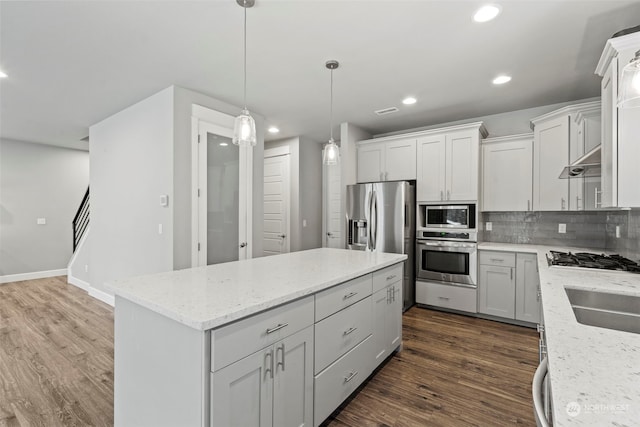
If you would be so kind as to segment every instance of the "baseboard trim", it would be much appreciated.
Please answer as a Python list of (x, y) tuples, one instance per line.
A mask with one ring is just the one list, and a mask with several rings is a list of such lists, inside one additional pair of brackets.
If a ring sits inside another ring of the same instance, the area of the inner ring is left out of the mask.
[(67, 282), (89, 293), (89, 289), (91, 288), (90, 284), (80, 279), (76, 278), (71, 275), (71, 269), (69, 269), (69, 273), (67, 276)]
[(93, 297), (113, 307), (115, 304), (115, 297), (105, 292), (91, 286), (88, 290), (88, 294)]
[(42, 271), (27, 273), (8, 275), (0, 276), (0, 284), (21, 281), (36, 279), (54, 277), (58, 276), (67, 275), (67, 269), (66, 268), (62, 269)]

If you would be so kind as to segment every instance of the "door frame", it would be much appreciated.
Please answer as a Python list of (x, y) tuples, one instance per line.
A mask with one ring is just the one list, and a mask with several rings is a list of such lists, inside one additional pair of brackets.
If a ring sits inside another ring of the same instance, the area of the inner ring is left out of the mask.
[[(286, 206), (285, 210), (286, 222), (286, 228), (284, 232), (286, 235), (286, 242), (285, 244), (286, 250), (281, 253), (287, 253), (291, 252), (291, 206), (291, 155), (289, 146), (283, 146), (279, 147), (267, 148), (264, 151), (264, 156), (263, 163), (267, 158), (284, 157), (286, 156), (287, 160), (285, 181), (286, 185)], [(263, 240), (264, 238), (264, 227), (263, 229)], [(263, 194), (263, 204), (264, 202), (264, 192)], [(263, 246), (263, 255), (264, 253), (264, 244)], [(263, 212), (263, 219), (264, 217), (264, 210)]]
[[(191, 236), (191, 261), (192, 267), (207, 266), (207, 143), (201, 136), (209, 132), (229, 137), (233, 136), (234, 117), (193, 103), (192, 108), (191, 133), (192, 173)], [(239, 242), (247, 243), (243, 248), (239, 247), (238, 260), (252, 258), (252, 193), (253, 171), (253, 147), (239, 147)]]

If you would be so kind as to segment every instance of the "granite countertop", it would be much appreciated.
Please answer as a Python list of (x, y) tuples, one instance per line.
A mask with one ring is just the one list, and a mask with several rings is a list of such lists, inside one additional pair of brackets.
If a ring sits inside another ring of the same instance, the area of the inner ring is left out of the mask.
[(553, 404), (553, 422), (555, 426), (640, 426), (640, 334), (631, 333), (584, 325), (577, 322), (564, 288), (566, 287), (640, 296), (640, 274), (569, 267), (548, 266), (545, 254), (552, 250), (579, 252), (602, 252), (592, 249), (495, 243), (480, 243), (477, 249), (518, 252), (537, 253), (543, 309)]
[(197, 330), (211, 329), (314, 293), (338, 284), (405, 260), (407, 255), (321, 248), (304, 251), (156, 274), (120, 280), (107, 284), (117, 297), (121, 297)]

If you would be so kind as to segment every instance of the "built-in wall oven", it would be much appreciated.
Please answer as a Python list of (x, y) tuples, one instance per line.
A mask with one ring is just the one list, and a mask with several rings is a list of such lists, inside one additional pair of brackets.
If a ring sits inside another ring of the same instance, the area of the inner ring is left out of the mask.
[(417, 272), (417, 280), (435, 281), (448, 284), (472, 287), (477, 287), (477, 233), (468, 231), (423, 231), (418, 231), (416, 256)]

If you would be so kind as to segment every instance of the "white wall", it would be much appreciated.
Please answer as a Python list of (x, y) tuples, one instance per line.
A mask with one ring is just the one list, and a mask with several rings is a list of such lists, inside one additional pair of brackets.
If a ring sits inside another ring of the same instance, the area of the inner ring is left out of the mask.
[[(119, 278), (173, 270), (173, 218), (172, 207), (174, 202), (173, 181), (173, 88), (168, 88), (90, 127), (91, 191), (91, 240), (90, 283), (92, 287), (105, 291), (104, 283)], [(161, 207), (159, 198), (163, 194), (169, 195), (170, 207)], [(163, 225), (163, 234), (158, 233), (159, 224)]]
[[(0, 139), (0, 276), (4, 276), (53, 270), (66, 269), (72, 254), (72, 221), (83, 197), (89, 183), (89, 152), (26, 142)], [(46, 218), (46, 225), (37, 225), (36, 218)]]
[[(173, 225), (174, 233), (174, 269), (191, 267), (191, 160), (191, 119), (192, 103), (223, 113), (236, 117), (240, 112), (240, 108), (223, 102), (206, 95), (183, 88), (174, 86), (174, 136), (175, 140), (173, 161), (174, 173), (174, 221)], [(257, 144), (253, 149), (253, 248), (252, 253), (254, 257), (262, 256), (263, 204), (263, 192), (264, 118), (252, 111), (251, 113), (256, 122)]]
[[(314, 141), (301, 138), (299, 148), (300, 218), (300, 250), (318, 248), (322, 246), (322, 145)], [(302, 224), (306, 220), (306, 227)]]

